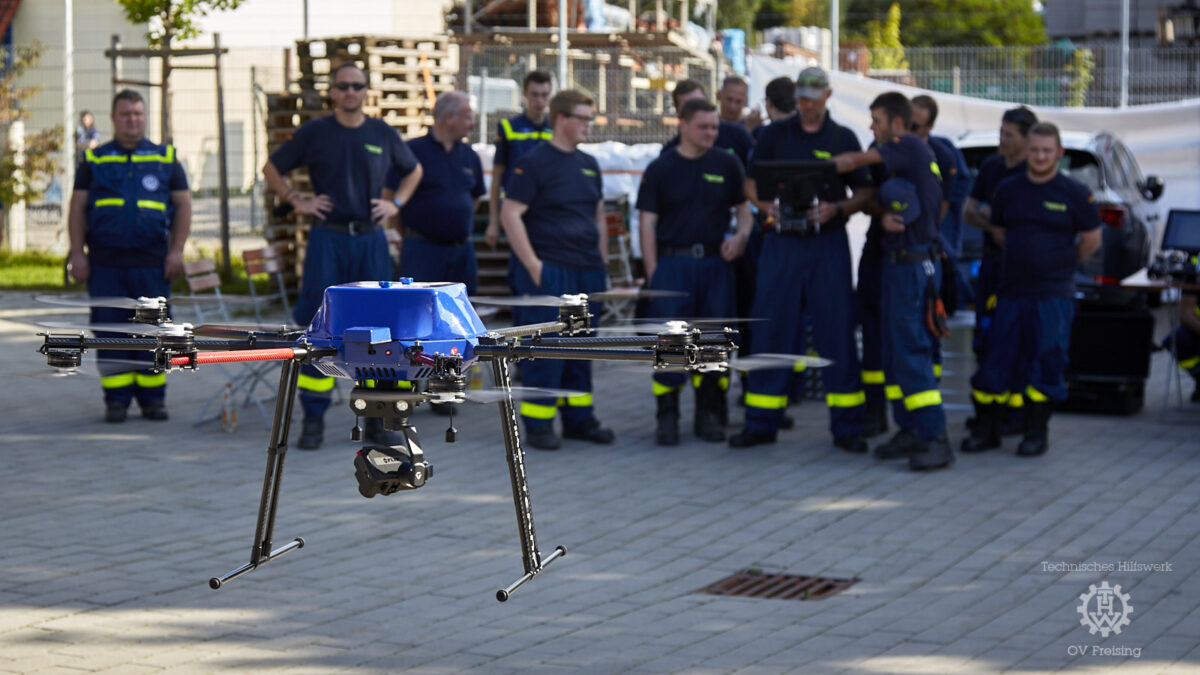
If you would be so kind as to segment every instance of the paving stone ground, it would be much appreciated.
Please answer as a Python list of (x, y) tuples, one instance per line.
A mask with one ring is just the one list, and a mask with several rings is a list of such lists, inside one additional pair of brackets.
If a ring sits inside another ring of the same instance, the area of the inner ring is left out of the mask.
[[(521, 575), (521, 561), (496, 406), (471, 406), (455, 419), (459, 442), (442, 443), (445, 419), (422, 410), (415, 416), (436, 475), (422, 490), (366, 500), (355, 491), (349, 411), (331, 414), (326, 448), (288, 454), (276, 542), (303, 535), (308, 545), (215, 592), (205, 582), (247, 560), (263, 470), (266, 427), (254, 409), (242, 409), (238, 431), (226, 435), (216, 423), (192, 426), (193, 411), (224, 383), (216, 369), (170, 375), (171, 422), (104, 425), (97, 380), (15, 375), (40, 368), (34, 329), (17, 322), (42, 319), (26, 294), (0, 294), (0, 601), (0, 673), (280, 671), (285, 672), (780, 673), (1077, 672), (1200, 673), (1200, 404), (1163, 407), (1166, 355), (1155, 355), (1145, 411), (1128, 417), (1059, 414), (1052, 422), (1052, 450), (1046, 457), (1026, 461), (1006, 450), (961, 458), (952, 470), (923, 475), (831, 447), (824, 407), (809, 400), (791, 410), (798, 423), (773, 446), (742, 451), (690, 439), (674, 449), (654, 446), (650, 377), (610, 367), (597, 369), (598, 412), (619, 436), (612, 448), (568, 442), (559, 453), (531, 452), (528, 461), (535, 518), (543, 552), (564, 544), (570, 553), (501, 605), (493, 593)], [(717, 597), (695, 591), (742, 569), (862, 579), (847, 591), (826, 600), (805, 602)], [(1120, 586), (1133, 610), (1121, 632), (1104, 638), (1080, 625), (1080, 595), (1105, 582)], [(952, 441), (962, 438), (971, 361), (961, 328), (948, 349), (946, 382)], [(1128, 560), (1171, 564), (1171, 572), (1055, 571), (1053, 563), (1117, 564)]]

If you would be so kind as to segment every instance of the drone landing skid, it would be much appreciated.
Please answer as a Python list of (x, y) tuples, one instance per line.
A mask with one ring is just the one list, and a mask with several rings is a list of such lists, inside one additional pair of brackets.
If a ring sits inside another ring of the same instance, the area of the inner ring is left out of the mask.
[[(507, 601), (511, 594), (542, 571), (551, 562), (565, 555), (566, 547), (558, 546), (550, 555), (543, 559), (538, 548), (532, 513), (530, 495), (524, 460), (524, 452), (519, 441), (519, 419), (511, 397), (506, 397), (498, 403), (500, 414), (521, 545), (525, 574), (507, 587), (496, 592), (496, 599), (501, 602)], [(508, 359), (502, 357), (493, 359), (493, 374), (497, 387), (506, 390), (511, 388)]]
[(302, 538), (297, 538), (272, 551), (272, 540), (290, 424), (301, 364), (299, 358), (283, 362), (275, 413), (267, 453), (267, 460), (256, 526), (256, 531), (249, 562), (221, 576), (210, 578), (209, 587), (215, 590), (230, 581), (252, 571), (289, 552), (303, 547), (305, 543)]

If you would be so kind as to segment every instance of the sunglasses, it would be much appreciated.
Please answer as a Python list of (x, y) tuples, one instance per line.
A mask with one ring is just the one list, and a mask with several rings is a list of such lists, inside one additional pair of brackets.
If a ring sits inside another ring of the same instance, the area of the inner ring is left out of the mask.
[(352, 89), (355, 91), (360, 91), (366, 88), (367, 84), (355, 82), (353, 83), (343, 82), (333, 83), (333, 88), (343, 92)]

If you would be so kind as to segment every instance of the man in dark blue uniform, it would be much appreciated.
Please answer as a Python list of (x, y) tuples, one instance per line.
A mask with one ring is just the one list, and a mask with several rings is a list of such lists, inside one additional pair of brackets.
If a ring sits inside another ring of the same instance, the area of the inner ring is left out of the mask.
[(1178, 308), (1180, 324), (1162, 343), (1161, 348), (1170, 352), (1174, 345), (1174, 355), (1180, 368), (1191, 375), (1196, 385), (1191, 396), (1191, 402), (1200, 402), (1200, 291), (1186, 290), (1182, 292)]
[[(957, 263), (961, 256), (963, 237), (963, 206), (972, 186), (971, 176), (963, 154), (949, 138), (931, 134), (939, 112), (935, 99), (926, 95), (920, 95), (913, 98), (913, 119), (912, 132), (929, 143), (937, 158), (940, 170), (945, 200), (947, 207), (939, 225), (942, 243), (953, 267), (957, 270)], [(943, 279), (943, 283), (955, 283), (963, 287), (962, 280), (957, 279)], [(957, 293), (961, 307), (967, 296)]]
[[(362, 110), (366, 84), (365, 74), (350, 62), (333, 71), (330, 96), (334, 105), (334, 114), (304, 123), (269, 159), (263, 170), (269, 188), (301, 213), (314, 218), (307, 245), (302, 284), (293, 314), (296, 323), (307, 327), (320, 306), (325, 288), (332, 285), (367, 280), (391, 280), (395, 275), (382, 224), (395, 215), (413, 194), (422, 177), (420, 166), (397, 132), (379, 120), (367, 118)], [(320, 373), (314, 366), (303, 367), (298, 384), (304, 420), (297, 448), (314, 450), (323, 442), (323, 416), (330, 403), (335, 380)], [(282, 175), (299, 166), (307, 166), (315, 195), (307, 198), (291, 187)], [(382, 443), (390, 440), (379, 419), (368, 418), (363, 437), (369, 442)], [(394, 200), (382, 197), (388, 169), (393, 169), (401, 178)]]
[(1094, 197), (1085, 185), (1058, 171), (1058, 163), (1064, 152), (1057, 126), (1039, 122), (1028, 131), (1027, 172), (1002, 180), (992, 196), (990, 214), (995, 242), (1002, 247), (1002, 264), (996, 309), (983, 362), (972, 380), (976, 419), (971, 437), (963, 440), (963, 452), (979, 452), (1001, 446), (998, 414), (1011, 395), (1012, 372), (1020, 367), (1025, 374), (1024, 436), (1016, 454), (1037, 457), (1048, 450), (1048, 424), (1054, 402), (1065, 400), (1068, 392), (1064, 375), (1068, 360), (1071, 326), (1074, 314), (1074, 279), (1077, 263), (1091, 256), (1101, 245), (1100, 215)]
[[(725, 317), (735, 310), (734, 278), (731, 262), (745, 251), (753, 221), (744, 194), (744, 172), (739, 162), (728, 153), (712, 148), (720, 124), (716, 107), (704, 99), (687, 100), (679, 113), (681, 141), (673, 151), (662, 154), (645, 169), (638, 195), (639, 229), (643, 258), (651, 289), (683, 292), (684, 296), (652, 299), (647, 314), (651, 317)], [(709, 373), (692, 377), (696, 392), (694, 433), (705, 441), (724, 442), (723, 402), (729, 382), (728, 373)], [(686, 381), (683, 373), (655, 373), (653, 387), (657, 403), (657, 445), (678, 445), (679, 395)], [(731, 209), (736, 209), (738, 225), (736, 234), (726, 238)]]
[[(77, 168), (68, 221), (70, 244), (69, 269), (76, 282), (86, 282), (90, 297), (169, 297), (170, 281), (183, 273), (183, 250), (190, 230), (191, 204), (187, 180), (171, 145), (156, 145), (145, 138), (145, 102), (137, 92), (124, 89), (114, 97), (111, 113), (115, 140), (83, 151), (84, 159)], [(135, 397), (145, 419), (166, 420), (165, 373), (130, 372), (129, 368), (106, 363), (102, 358), (100, 365), (103, 375), (101, 381), (106, 405), (105, 422), (124, 422), (131, 402)], [(91, 308), (92, 323), (126, 323), (134, 314), (127, 309)], [(104, 351), (110, 359), (150, 361), (153, 355), (146, 351)]]
[(489, 191), (489, 222), (485, 234), (486, 243), (493, 248), (497, 245), (501, 229), (500, 214), (502, 201), (512, 180), (513, 174), (509, 169), (528, 151), (548, 141), (553, 134), (547, 113), (552, 87), (551, 75), (546, 71), (535, 70), (528, 73), (523, 80), (522, 91), (525, 102), (524, 113), (499, 121), (493, 161), (492, 179)]
[[(1005, 112), (1002, 118), (997, 153), (984, 160), (978, 171), (970, 195), (963, 206), (963, 216), (966, 223), (983, 231), (983, 248), (975, 297), (975, 329), (973, 346), (978, 366), (990, 345), (989, 331), (995, 306), (1000, 274), (1000, 247), (996, 240), (998, 230), (991, 222), (991, 207), (994, 192), (1000, 182), (1009, 177), (1023, 174), (1027, 171), (1026, 156), (1027, 136), (1030, 128), (1037, 123), (1036, 115), (1027, 108), (1019, 107)], [(1015, 394), (1008, 399), (1010, 427), (1014, 422), (1019, 429), (1019, 413), (1015, 411), (1023, 406), (1021, 387), (1017, 386)]]
[(872, 128), (876, 146), (864, 152), (843, 153), (833, 158), (842, 173), (870, 164), (882, 163), (890, 177), (903, 179), (914, 187), (920, 208), (913, 222), (906, 222), (889, 198), (888, 209), (881, 218), (883, 259), (880, 310), (884, 374), (888, 384), (899, 389), (893, 400), (893, 416), (900, 428), (895, 438), (876, 450), (876, 456), (885, 459), (908, 457), (912, 470), (927, 470), (948, 467), (954, 460), (945, 432), (945, 415), (933, 368), (935, 340), (927, 323), (928, 301), (936, 294), (940, 268), (934, 264), (941, 254), (936, 245), (943, 193), (934, 156), (927, 143), (908, 132), (912, 122), (912, 105), (904, 95), (892, 91), (878, 96), (871, 104)]
[(462, 140), (476, 125), (468, 96), (462, 92), (452, 91), (439, 96), (433, 110), (435, 124), (425, 136), (409, 140), (407, 145), (422, 167), (422, 175), (417, 189), (401, 210), (403, 233), (400, 274), (418, 281), (445, 281), (465, 284), (469, 294), (475, 294), (477, 283), (477, 267), (474, 249), (470, 239), (474, 224), (475, 207), (484, 190), (481, 161), (471, 146)]
[[(780, 223), (779, 230), (766, 234), (758, 272), (753, 316), (768, 319), (754, 328), (753, 353), (793, 353), (803, 349), (802, 316), (812, 324), (815, 345), (819, 355), (834, 362), (822, 371), (834, 444), (848, 452), (867, 452), (866, 442), (861, 438), (864, 395), (860, 381), (859, 363), (854, 335), (854, 310), (849, 248), (845, 228), (847, 216), (861, 209), (874, 195), (866, 172), (859, 170), (830, 185), (802, 223)], [(821, 69), (809, 68), (801, 72), (796, 91), (798, 114), (770, 124), (756, 148), (746, 183), (747, 196), (772, 219), (777, 219), (775, 203), (760, 201), (754, 174), (754, 163), (771, 160), (801, 160), (828, 159), (841, 152), (861, 149), (852, 131), (833, 122), (825, 111), (830, 92), (828, 76)], [(751, 372), (748, 378), (745, 428), (728, 441), (735, 448), (775, 442), (787, 400), (792, 371), (780, 369)], [(846, 196), (847, 187), (853, 190), (851, 198)]]
[[(734, 154), (745, 167), (747, 163), (754, 144), (753, 138), (742, 124), (730, 122), (720, 121), (718, 132), (714, 147)], [(672, 92), (672, 100), (677, 112), (681, 110), (684, 103), (689, 100), (696, 99), (708, 100), (705, 91), (701, 84), (693, 80), (683, 80), (678, 82)], [(680, 143), (680, 136), (677, 134), (665, 143), (662, 149), (662, 154), (672, 150)]]
[[(516, 294), (556, 295), (603, 292), (607, 284), (607, 248), (601, 171), (595, 158), (577, 149), (585, 141), (594, 118), (592, 99), (579, 91), (565, 90), (552, 97), (549, 110), (553, 139), (527, 152), (515, 165), (513, 180), (502, 207), (501, 220), (517, 263), (510, 270), (510, 284)], [(593, 413), (590, 363), (586, 361), (534, 360), (522, 365), (523, 384), (532, 387), (564, 388), (585, 393), (567, 397), (563, 402), (563, 437), (603, 444), (613, 443), (614, 433), (600, 425)], [(530, 446), (544, 450), (557, 450), (561, 444), (553, 429), (557, 400), (523, 400), (520, 409)], [(522, 313), (526, 322), (553, 321), (557, 315), (553, 308), (536, 308)]]

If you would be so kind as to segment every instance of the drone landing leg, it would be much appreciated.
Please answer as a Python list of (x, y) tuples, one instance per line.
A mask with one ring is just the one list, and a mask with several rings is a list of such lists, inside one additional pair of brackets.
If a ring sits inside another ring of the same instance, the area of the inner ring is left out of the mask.
[(267, 460), (257, 519), (255, 537), (250, 556), (250, 562), (220, 577), (212, 577), (209, 582), (211, 589), (219, 589), (223, 584), (251, 571), (288, 552), (303, 547), (305, 541), (301, 538), (297, 538), (275, 550), (271, 550), (273, 533), (291, 418), (300, 368), (298, 361), (292, 360), (283, 363), (275, 412), (267, 454)]
[[(521, 545), (525, 574), (510, 585), (496, 593), (497, 601), (504, 602), (521, 586), (542, 571), (548, 564), (566, 553), (565, 546), (558, 546), (548, 557), (543, 560), (538, 549), (532, 514), (530, 495), (524, 461), (524, 453), (519, 440), (519, 418), (510, 396), (499, 403), (511, 483)], [(496, 358), (493, 362), (493, 372), (497, 387), (507, 391), (510, 387), (508, 361), (504, 358)]]

